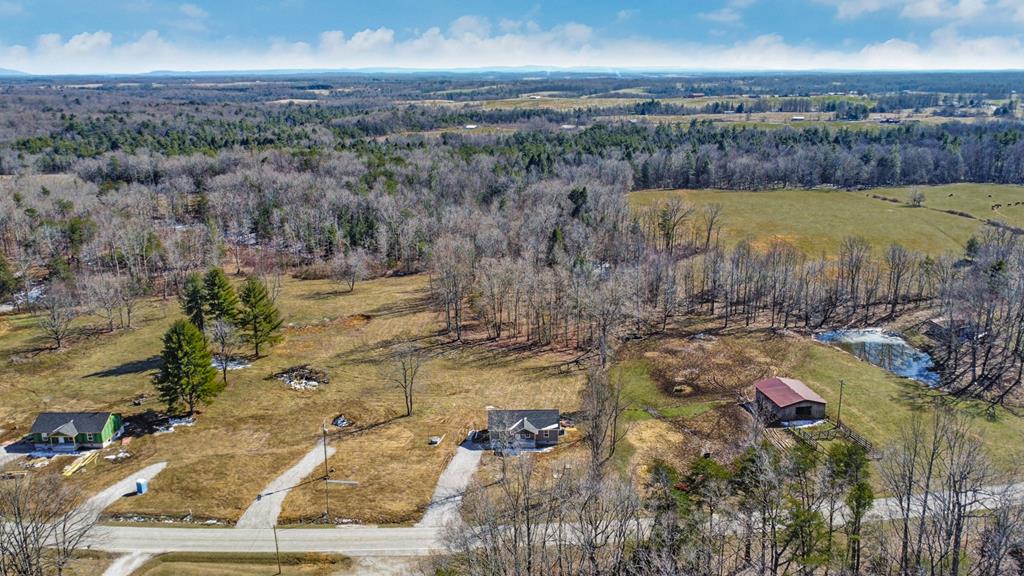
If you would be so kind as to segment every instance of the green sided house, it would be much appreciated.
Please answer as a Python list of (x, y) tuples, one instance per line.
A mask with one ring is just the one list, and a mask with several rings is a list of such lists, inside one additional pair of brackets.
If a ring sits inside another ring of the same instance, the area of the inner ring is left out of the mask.
[(120, 414), (107, 412), (45, 412), (38, 415), (27, 438), (37, 450), (74, 451), (83, 448), (102, 448), (108, 445), (123, 432), (123, 422)]

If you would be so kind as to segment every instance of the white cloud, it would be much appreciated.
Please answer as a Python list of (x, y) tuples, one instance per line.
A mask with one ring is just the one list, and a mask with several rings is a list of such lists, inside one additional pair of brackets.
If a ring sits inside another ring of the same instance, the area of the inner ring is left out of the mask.
[(367, 29), (354, 34), (350, 41), (347, 43), (347, 47), (357, 51), (366, 51), (383, 49), (391, 45), (394, 39), (394, 30), (382, 27), (374, 30)]
[(1009, 12), (1015, 22), (1024, 23), (1024, 0), (999, 0), (999, 7)]
[(711, 11), (698, 13), (698, 17), (702, 19), (723, 24), (739, 24), (743, 18), (743, 10), (754, 4), (758, 0), (728, 0), (723, 8)]
[(179, 10), (185, 17), (198, 20), (208, 18), (208, 12), (195, 4), (189, 3), (179, 5)]
[(638, 14), (638, 10), (632, 9), (624, 9), (619, 11), (616, 15), (616, 22), (621, 23), (625, 22), (631, 19)]
[(820, 4), (824, 4), (834, 6), (837, 12), (837, 17), (841, 19), (848, 19), (855, 18), (899, 5), (903, 3), (901, 0), (814, 0)]
[(985, 15), (994, 16), (997, 9), (1012, 9), (1014, 4), (1020, 5), (1020, 9), (1024, 12), (1024, 0), (813, 0), (817, 3), (835, 7), (837, 19), (851, 19), (886, 10), (897, 10), (901, 17), (911, 19), (927, 19), (970, 20)]
[(948, 2), (944, 0), (915, 0), (906, 4), (901, 11), (901, 16), (908, 18), (932, 18), (963, 19), (971, 19), (984, 13), (987, 6), (986, 0), (961, 0), (955, 3)]
[(484, 17), (467, 15), (457, 19), (450, 25), (449, 30), (450, 34), (456, 37), (463, 37), (470, 36), (480, 38), (484, 38), (490, 35), (491, 29), (490, 21)]
[(736, 10), (729, 7), (718, 9), (718, 10), (697, 14), (702, 19), (722, 23), (737, 23), (742, 19), (742, 15)]
[(1024, 68), (1024, 49), (1018, 36), (962, 36), (954, 25), (944, 26), (930, 36), (914, 42), (898, 38), (865, 45), (847, 43), (833, 49), (807, 43), (795, 44), (778, 35), (764, 35), (737, 43), (706, 43), (606, 37), (586, 25), (570, 22), (544, 29), (531, 21), (493, 26), (484, 18), (460, 18), (444, 29), (435, 27), (400, 37), (394, 30), (384, 27), (356, 31), (326, 30), (309, 41), (279, 39), (258, 45), (219, 43), (172, 42), (153, 30), (133, 39), (119, 39), (104, 31), (83, 32), (67, 39), (55, 34), (41, 34), (31, 46), (0, 46), (0, 68), (14, 68), (36, 73), (135, 73), (156, 70), (210, 70), (308, 68), (410, 68), (443, 69), (527, 66), (670, 69), (677, 70), (952, 69), (993, 69)]
[(27, 13), (22, 3), (11, 0), (0, 0), (0, 16), (10, 17), (23, 15)]

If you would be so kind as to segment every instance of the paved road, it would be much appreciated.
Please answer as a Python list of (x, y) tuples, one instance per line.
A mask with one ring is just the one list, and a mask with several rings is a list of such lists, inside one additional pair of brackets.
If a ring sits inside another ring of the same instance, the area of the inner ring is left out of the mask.
[(417, 527), (442, 526), (449, 520), (455, 517), (463, 494), (477, 469), (483, 452), (480, 447), (471, 443), (467, 440), (457, 448), (456, 453), (440, 476), (431, 501), (423, 517), (416, 525)]
[[(125, 553), (134, 552), (152, 554), (173, 551), (218, 552), (274, 552), (273, 530), (256, 528), (150, 528), (126, 526), (103, 526), (90, 536), (88, 543), (94, 549)], [(353, 527), (279, 529), (278, 534), (281, 550), (291, 552), (333, 552), (355, 557), (418, 556), (441, 550), (440, 526), (420, 526), (401, 528)], [(1024, 501), (1024, 484), (989, 487), (978, 506), (992, 507), (1009, 501), (1018, 502)], [(873, 520), (898, 518), (898, 506), (893, 498), (877, 499), (870, 515)], [(1001, 493), (1007, 495), (1003, 500), (993, 495)]]
[[(323, 443), (321, 439), (299, 462), (283, 473), (264, 488), (263, 494), (271, 493), (252, 503), (236, 523), (236, 528), (272, 528), (276, 523), (281, 511), (284, 500), (291, 488), (306, 479), (322, 465), (324, 456)], [(335, 453), (335, 448), (328, 445), (327, 451), (328, 457)]]
[[(274, 552), (274, 537), (272, 529), (260, 528), (180, 528), (113, 526), (98, 526), (85, 543), (92, 548), (118, 553), (140, 553), (155, 554), (174, 551), (197, 552)], [(419, 556), (440, 549), (439, 527), (407, 528), (340, 527), (336, 528), (313, 528), (277, 529), (281, 552), (333, 552), (355, 557), (372, 556)]]

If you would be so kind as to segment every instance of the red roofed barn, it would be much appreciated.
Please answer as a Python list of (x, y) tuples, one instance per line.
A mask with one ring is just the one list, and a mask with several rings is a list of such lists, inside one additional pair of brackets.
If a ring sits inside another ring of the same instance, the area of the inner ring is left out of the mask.
[(756, 394), (756, 403), (761, 413), (769, 416), (769, 420), (776, 421), (811, 420), (824, 419), (826, 415), (826, 401), (802, 382), (791, 378), (774, 377), (760, 381), (755, 384)]

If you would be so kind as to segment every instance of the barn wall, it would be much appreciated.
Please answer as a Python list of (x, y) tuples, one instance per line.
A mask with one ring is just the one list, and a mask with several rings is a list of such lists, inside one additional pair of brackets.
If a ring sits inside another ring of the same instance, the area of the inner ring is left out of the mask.
[[(821, 419), (825, 418), (826, 412), (826, 408), (825, 404), (808, 401), (803, 401), (775, 411), (779, 420), (785, 421), (805, 419)], [(801, 407), (806, 407), (810, 408), (810, 416), (797, 416), (797, 409)]]

